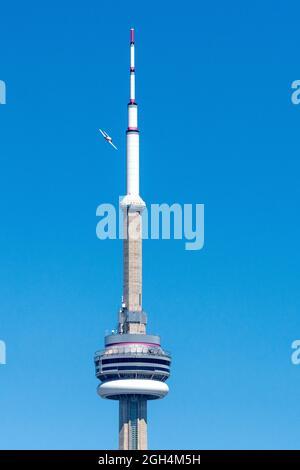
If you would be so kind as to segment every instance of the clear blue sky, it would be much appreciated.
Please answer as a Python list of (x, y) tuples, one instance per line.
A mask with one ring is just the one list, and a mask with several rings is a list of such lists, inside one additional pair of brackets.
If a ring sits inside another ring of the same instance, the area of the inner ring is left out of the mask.
[[(161, 334), (163, 345), (173, 353), (173, 370), (168, 398), (149, 404), (149, 442), (151, 448), (299, 448), (299, 401), (300, 367), (290, 365), (291, 342), (300, 337), (300, 307), (299, 140), (300, 108), (290, 103), (290, 82), (300, 78), (299, 57), (299, 3), (264, 1), (166, 2), (36, 1), (1, 3), (1, 41), (0, 78), (7, 82), (7, 105), (0, 107), (1, 199), (0, 338), (7, 342), (8, 365), (0, 367), (0, 448), (86, 448), (117, 448), (118, 404), (97, 398), (92, 353), (102, 347), (104, 331), (114, 327), (122, 288), (121, 241), (99, 241), (95, 234), (97, 205), (103, 202), (116, 203), (124, 190), (125, 133), (128, 96), (128, 29), (136, 27), (137, 71), (137, 100), (140, 106), (141, 152), (141, 194), (147, 203), (205, 203), (205, 248), (197, 252), (185, 251), (183, 241), (146, 241), (144, 245), (144, 306), (149, 316), (149, 331)], [(111, 131), (120, 149), (117, 154), (100, 138), (98, 126)]]

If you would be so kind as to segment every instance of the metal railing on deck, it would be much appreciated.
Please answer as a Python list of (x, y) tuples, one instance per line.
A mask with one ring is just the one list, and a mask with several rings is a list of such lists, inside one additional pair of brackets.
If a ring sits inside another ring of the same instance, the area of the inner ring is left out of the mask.
[(171, 354), (167, 351), (163, 350), (159, 348), (140, 346), (141, 345), (137, 346), (124, 347), (112, 348), (107, 348), (103, 350), (100, 350), (95, 353), (95, 358), (98, 358), (100, 356), (109, 356), (120, 355), (125, 354), (130, 356), (149, 355), (156, 355), (166, 357), (171, 359)]

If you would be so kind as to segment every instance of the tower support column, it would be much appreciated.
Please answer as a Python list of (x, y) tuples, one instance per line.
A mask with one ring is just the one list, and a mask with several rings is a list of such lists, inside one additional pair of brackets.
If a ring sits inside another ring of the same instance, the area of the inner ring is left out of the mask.
[(138, 212), (129, 212), (127, 207), (124, 212), (124, 229), (125, 237), (123, 243), (123, 248), (124, 252), (123, 257), (123, 300), (128, 310), (137, 312), (142, 310), (142, 253), (141, 214)]
[(142, 396), (130, 395), (121, 397), (119, 401), (119, 450), (147, 450), (147, 400)]

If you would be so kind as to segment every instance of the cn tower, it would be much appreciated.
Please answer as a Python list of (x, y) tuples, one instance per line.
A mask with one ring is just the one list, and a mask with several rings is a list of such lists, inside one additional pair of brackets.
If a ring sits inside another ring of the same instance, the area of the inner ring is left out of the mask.
[(101, 382), (97, 389), (99, 395), (103, 398), (119, 401), (119, 450), (144, 450), (148, 448), (147, 435), (148, 420), (147, 415), (147, 401), (166, 397), (169, 390), (166, 381), (170, 374), (171, 356), (161, 348), (160, 337), (146, 333), (147, 317), (142, 305), (142, 212), (146, 206), (139, 193), (139, 146), (138, 107), (135, 97), (135, 46), (134, 29), (130, 29), (130, 100), (128, 106), (128, 127), (126, 133), (126, 194), (121, 201), (121, 206), (123, 213), (124, 232), (123, 251), (123, 291), (122, 302), (118, 317), (118, 325), (117, 330), (104, 337), (104, 350), (95, 353), (96, 376)]

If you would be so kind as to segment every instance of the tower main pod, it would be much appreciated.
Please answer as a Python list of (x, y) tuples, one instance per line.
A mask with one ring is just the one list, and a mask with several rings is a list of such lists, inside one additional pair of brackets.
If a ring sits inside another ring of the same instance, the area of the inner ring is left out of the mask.
[(119, 313), (117, 333), (111, 334), (105, 337), (105, 349), (95, 353), (96, 376), (101, 382), (97, 389), (99, 394), (102, 398), (119, 400), (119, 449), (126, 450), (142, 450), (147, 449), (147, 401), (162, 398), (168, 393), (168, 387), (165, 382), (170, 374), (171, 356), (161, 348), (159, 336), (150, 335), (146, 333), (147, 316), (142, 306), (142, 214), (145, 204), (139, 194), (139, 147), (138, 108), (135, 98), (135, 51), (134, 30), (130, 29), (130, 100), (128, 106), (128, 126), (126, 134), (126, 194), (120, 203), (123, 211), (124, 234), (123, 251), (123, 290), (122, 305)]

